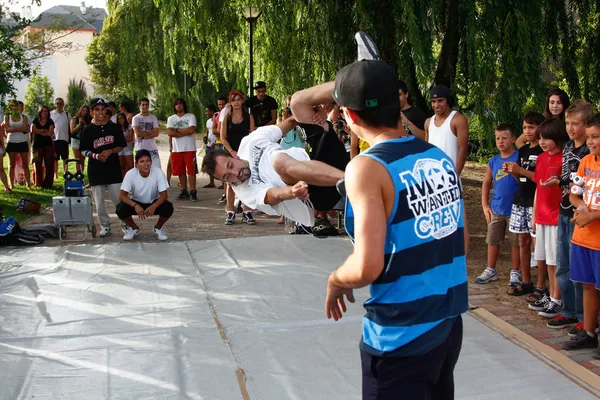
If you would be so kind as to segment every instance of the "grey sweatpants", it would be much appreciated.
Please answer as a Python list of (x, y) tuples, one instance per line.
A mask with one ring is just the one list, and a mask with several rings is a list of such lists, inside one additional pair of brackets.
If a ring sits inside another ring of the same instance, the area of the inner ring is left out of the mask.
[(110, 218), (105, 206), (105, 190), (107, 191), (110, 198), (114, 205), (115, 209), (119, 201), (121, 183), (116, 183), (114, 184), (104, 185), (100, 185), (92, 186), (93, 199), (95, 204), (99, 222), (101, 226), (110, 226)]

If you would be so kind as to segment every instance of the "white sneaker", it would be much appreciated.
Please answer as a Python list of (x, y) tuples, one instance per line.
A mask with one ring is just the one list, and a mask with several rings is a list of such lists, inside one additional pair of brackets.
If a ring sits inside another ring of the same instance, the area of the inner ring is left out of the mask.
[(154, 233), (157, 239), (161, 241), (165, 241), (169, 239), (168, 238), (164, 232), (164, 230), (162, 227), (161, 229), (153, 228)]
[(519, 285), (521, 282), (521, 276), (520, 271), (516, 270), (511, 270), (510, 274), (509, 285)]
[(108, 226), (102, 226), (99, 235), (101, 237), (105, 237), (109, 235), (111, 230), (110, 225), (106, 225)]
[(123, 240), (128, 240), (126, 241), (133, 240), (139, 233), (139, 229), (135, 229), (131, 227), (127, 227), (127, 228), (123, 237)]

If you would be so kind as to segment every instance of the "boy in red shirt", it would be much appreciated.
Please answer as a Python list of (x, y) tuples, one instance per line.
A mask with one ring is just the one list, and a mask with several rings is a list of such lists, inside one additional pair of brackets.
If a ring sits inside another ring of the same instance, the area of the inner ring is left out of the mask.
[(538, 129), (540, 136), (540, 145), (544, 152), (537, 158), (537, 165), (533, 180), (537, 186), (535, 197), (533, 215), (533, 222), (536, 232), (535, 258), (538, 263), (538, 287), (543, 287), (547, 274), (549, 279), (550, 293), (529, 304), (529, 308), (538, 312), (541, 317), (553, 318), (560, 314), (562, 307), (562, 300), (556, 276), (556, 256), (558, 244), (558, 219), (562, 193), (562, 189), (553, 184), (553, 180), (561, 176), (562, 162), (562, 146), (569, 140), (563, 120), (551, 119), (541, 123)]
[[(571, 268), (570, 275), (571, 280), (582, 283), (583, 287), (584, 309), (584, 328), (574, 339), (563, 344), (563, 348), (569, 350), (598, 347), (597, 325), (600, 308), (600, 257), (600, 114), (597, 114), (588, 121), (586, 128), (587, 145), (591, 153), (582, 159), (577, 174), (585, 179), (584, 192), (582, 196), (571, 194), (570, 199), (575, 211), (575, 215), (571, 222), (576, 224), (572, 240)], [(600, 353), (597, 349), (593, 354), (594, 358), (600, 359)]]

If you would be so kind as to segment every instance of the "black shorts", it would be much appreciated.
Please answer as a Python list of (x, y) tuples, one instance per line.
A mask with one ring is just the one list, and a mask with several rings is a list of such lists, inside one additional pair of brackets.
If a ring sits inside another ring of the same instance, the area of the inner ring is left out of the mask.
[(446, 340), (436, 348), (426, 354), (408, 357), (380, 357), (361, 351), (362, 377), (362, 386), (363, 400), (395, 400), (400, 398), (415, 400), (454, 400), (454, 370), (462, 347), (463, 329), (462, 317), (458, 315)]
[(62, 159), (63, 160), (67, 160), (69, 157), (69, 144), (67, 141), (61, 140), (55, 140), (54, 143), (55, 155), (55, 159), (58, 160)]
[[(122, 202), (119, 202), (116, 207), (116, 213), (118, 218), (122, 220), (129, 217), (137, 215), (135, 208), (131, 206)], [(164, 203), (157, 207), (154, 214), (164, 218), (170, 218), (174, 211), (173, 205), (169, 201), (165, 201)], [(138, 203), (141, 207), (145, 210), (154, 203), (154, 201), (152, 204)]]
[(6, 152), (9, 153), (28, 153), (29, 151), (29, 143), (27, 142), (13, 143), (15, 142), (8, 142), (6, 146)]

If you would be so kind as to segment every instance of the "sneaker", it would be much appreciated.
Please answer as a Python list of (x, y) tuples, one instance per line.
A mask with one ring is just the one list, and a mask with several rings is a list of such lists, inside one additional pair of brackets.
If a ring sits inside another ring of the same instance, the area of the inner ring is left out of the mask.
[(168, 240), (168, 238), (164, 232), (164, 228), (159, 229), (157, 228), (153, 228), (153, 231), (158, 241), (164, 241)]
[(227, 213), (227, 217), (225, 221), (225, 225), (232, 225), (235, 223), (235, 219), (236, 215), (235, 212), (232, 212), (228, 211)]
[(128, 227), (123, 237), (123, 240), (129, 241), (134, 239), (139, 233), (139, 229), (135, 229), (131, 227)]
[(217, 205), (221, 205), (226, 203), (227, 201), (226, 196), (224, 193), (218, 201), (217, 200)]
[[(569, 337), (574, 338), (582, 331), (584, 330), (584, 323), (582, 322), (580, 322), (573, 328), (568, 332)], [(600, 326), (597, 325), (595, 332), (596, 334), (600, 333)]]
[(550, 298), (548, 295), (544, 294), (542, 298), (533, 302), (528, 305), (529, 309), (536, 311), (544, 311), (545, 308), (548, 303), (551, 302)]
[(577, 318), (568, 318), (561, 315), (558, 315), (546, 324), (547, 327), (554, 329), (558, 329), (565, 328), (573, 326), (575, 326), (579, 323)]
[(189, 199), (190, 195), (187, 190), (188, 189), (182, 189), (180, 193), (176, 198), (179, 200)]
[(242, 223), (247, 223), (248, 225), (252, 225), (256, 224), (256, 222), (251, 212), (243, 212), (242, 215)]
[(358, 52), (357, 61), (366, 60), (376, 60), (380, 59), (380, 55), (376, 45), (371, 37), (364, 32), (361, 31), (356, 33), (355, 38), (357, 44), (357, 48)]
[(495, 269), (485, 268), (481, 275), (476, 278), (476, 283), (480, 284), (484, 284), (498, 279), (497, 273)]
[(101, 237), (105, 237), (109, 235), (111, 230), (110, 225), (106, 225), (108, 226), (102, 226), (99, 235)]
[(562, 310), (562, 306), (557, 303), (553, 301), (549, 301), (546, 305), (543, 311), (539, 312), (538, 315), (539, 315), (546, 318), (553, 318), (559, 315)]
[(215, 188), (215, 185), (210, 183), (208, 184), (203, 186), (203, 188)]
[(198, 200), (197, 196), (197, 192), (196, 190), (192, 190), (191, 192), (190, 190), (190, 200), (193, 202), (197, 202)]
[(598, 335), (594, 333), (594, 336), (589, 336), (585, 330), (581, 330), (575, 338), (562, 344), (562, 348), (565, 350), (591, 349), (598, 349)]
[(510, 275), (509, 282), (508, 284), (513, 286), (518, 285), (521, 283), (521, 276), (520, 271), (516, 270), (511, 270)]

